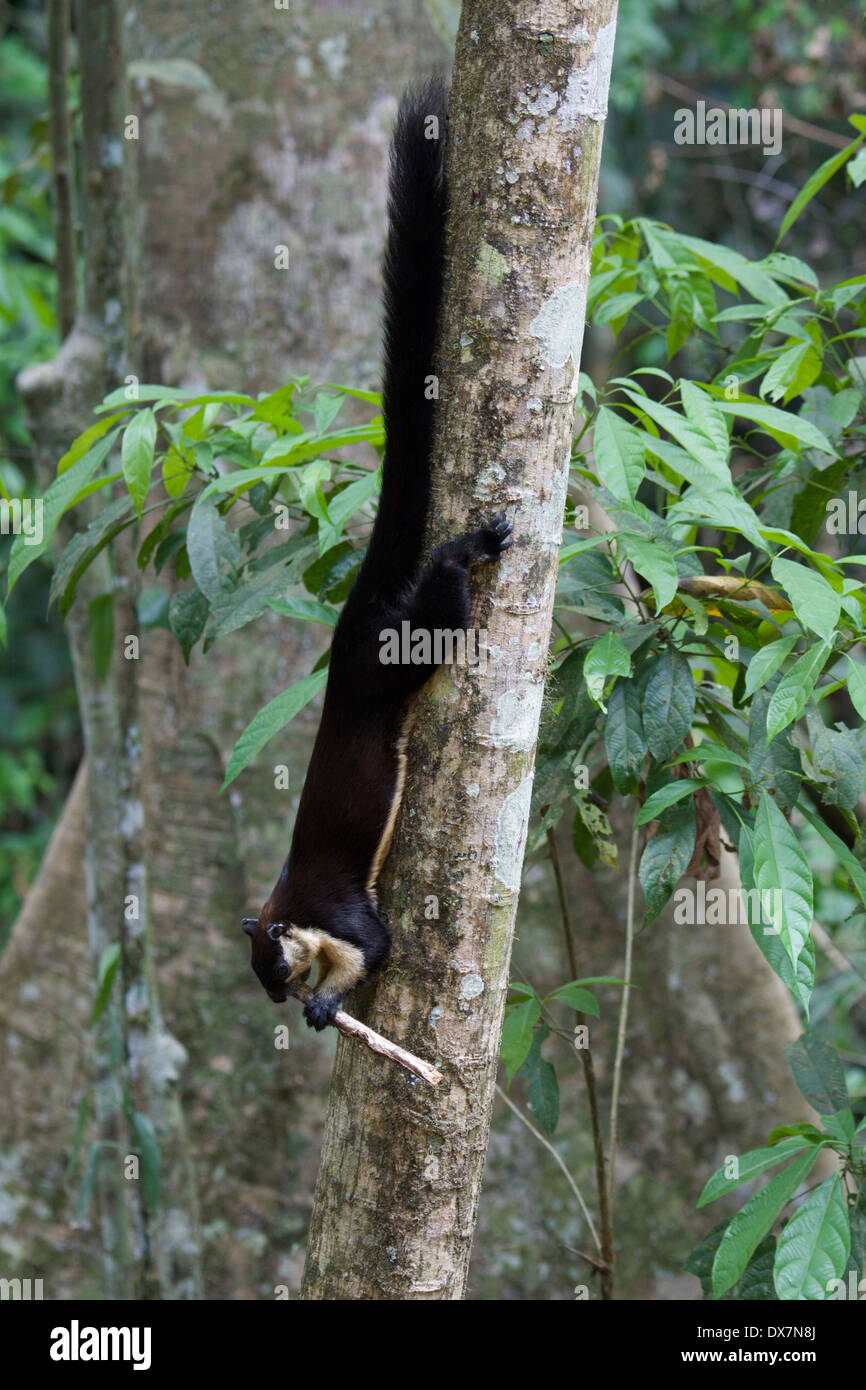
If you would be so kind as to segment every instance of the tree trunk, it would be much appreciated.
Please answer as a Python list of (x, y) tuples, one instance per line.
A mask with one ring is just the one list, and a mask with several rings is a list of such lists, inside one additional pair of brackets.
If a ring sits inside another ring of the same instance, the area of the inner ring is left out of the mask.
[(446, 1078), (434, 1092), (344, 1039), (338, 1047), (302, 1291), (305, 1299), (458, 1299), (463, 1297), (487, 1142), (547, 658), (593, 231), (598, 173), (615, 25), (615, 3), (589, 4), (577, 24), (573, 6), (529, 0), (466, 0), (457, 41), (447, 160), (452, 215), (440, 357), (440, 397), (430, 542), (439, 541), (506, 509), (514, 522), (515, 542), (494, 580), (479, 579), (478, 627), (487, 630), (487, 670), (443, 669), (418, 698), (403, 805), (379, 898), (396, 935), (393, 961), (377, 989), (368, 1020), (376, 1029), (437, 1064)]

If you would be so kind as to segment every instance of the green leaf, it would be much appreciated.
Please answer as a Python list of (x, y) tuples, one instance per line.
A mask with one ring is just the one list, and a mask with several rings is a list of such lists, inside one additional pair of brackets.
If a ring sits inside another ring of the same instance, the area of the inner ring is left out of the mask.
[(787, 674), (780, 681), (771, 695), (767, 711), (766, 740), (768, 744), (791, 724), (800, 718), (812, 694), (814, 687), (830, 649), (826, 643), (819, 643), (801, 655)]
[[(513, 995), (517, 996), (519, 1000), (536, 997), (534, 989), (530, 986), (518, 981), (513, 981), (509, 983), (509, 996)], [(513, 1001), (509, 998), (506, 1008)]]
[(71, 1224), (73, 1228), (87, 1226), (90, 1208), (93, 1200), (102, 1146), (100, 1142), (95, 1141), (90, 1144), (85, 1169), (77, 1197), (75, 1212)]
[(588, 1014), (596, 1018), (600, 1016), (598, 1003), (594, 995), (588, 990), (579, 986), (577, 982), (570, 982), (559, 987), (546, 997), (548, 1001), (555, 1001), (563, 1003), (579, 1012)]
[(150, 484), (150, 478), (153, 466), (156, 437), (156, 421), (153, 411), (148, 407), (136, 413), (124, 432), (121, 455), (122, 471), (137, 512), (140, 518)]
[(321, 521), (327, 522), (328, 518), (327, 504), (325, 500), (322, 485), (324, 481), (330, 479), (331, 463), (321, 458), (313, 461), (294, 475), (302, 507), (310, 515)]
[(817, 290), (819, 286), (818, 278), (813, 269), (805, 262), (794, 256), (779, 252), (774, 252), (764, 258), (759, 264), (763, 266), (775, 277), (787, 283), (793, 283), (798, 289), (804, 285), (813, 290)]
[(765, 915), (770, 917), (771, 925), (763, 925), (763, 935), (774, 934), (778, 936), (792, 965), (796, 965), (805, 943), (810, 936), (813, 911), (813, 886), (808, 861), (784, 815), (768, 792), (764, 792), (756, 816), (753, 847), (755, 884), (759, 891)]
[(171, 388), (163, 385), (139, 384), (135, 388), (134, 396), (129, 395), (130, 386), (120, 387), (105, 397), (98, 409), (100, 413), (105, 410), (119, 407), (133, 410), (138, 402), (147, 401), (159, 402), (163, 405), (175, 403), (179, 409), (216, 401), (226, 404), (236, 404), (254, 407), (257, 403), (251, 396), (229, 391), (215, 391), (203, 394), (191, 394), (189, 390), (180, 388)]
[(667, 902), (691, 860), (695, 843), (695, 813), (693, 801), (689, 800), (671, 807), (662, 815), (658, 832), (647, 843), (640, 861), (639, 877), (646, 899), (645, 926), (653, 921)]
[(862, 719), (866, 720), (866, 667), (863, 663), (856, 661), (849, 653), (847, 657), (848, 667), (848, 674), (847, 689), (854, 707)]
[(726, 417), (711, 394), (690, 380), (681, 379), (678, 384), (683, 405), (686, 415), (691, 424), (709, 440), (718, 455), (727, 458), (731, 441)]
[(380, 481), (378, 470), (372, 470), (328, 499), (328, 518), (336, 539), (342, 531), (346, 523), (367, 501), (378, 493)]
[(95, 597), (89, 602), (88, 612), (91, 652), (95, 674), (100, 682), (104, 682), (110, 668), (112, 655), (114, 636), (114, 608), (113, 593), (109, 592)]
[(162, 462), (162, 480), (166, 493), (172, 498), (179, 497), (184, 491), (191, 475), (193, 466), (181, 452), (172, 445), (166, 454)]
[(794, 1136), (777, 1144), (752, 1150), (739, 1157), (737, 1161), (737, 1177), (727, 1177), (728, 1162), (721, 1165), (707, 1181), (697, 1204), (698, 1209), (734, 1190), (743, 1183), (750, 1181), (761, 1173), (809, 1147), (809, 1140), (803, 1136)]
[(541, 1046), (550, 1032), (546, 1024), (534, 1033), (531, 1046), (522, 1069), (527, 1081), (529, 1106), (534, 1116), (546, 1134), (551, 1137), (555, 1132), (559, 1116), (559, 1089), (555, 1071), (551, 1063), (541, 1056)]
[(635, 682), (621, 677), (615, 684), (608, 698), (608, 711), (604, 728), (604, 739), (607, 758), (615, 786), (623, 796), (637, 791), (638, 776), (647, 750), (642, 721), (640, 696)]
[(847, 1107), (831, 1115), (825, 1115), (821, 1117), (825, 1127), (827, 1135), (834, 1139), (847, 1148), (854, 1142), (856, 1131), (856, 1120), (852, 1110)]
[(866, 180), (866, 150), (861, 149), (851, 160), (847, 169), (848, 174), (854, 187), (860, 187)]
[(628, 533), (620, 532), (619, 541), (634, 569), (653, 587), (657, 612), (661, 611), (676, 595), (678, 582), (678, 571), (673, 555), (662, 547), (658, 541)]
[(730, 1296), (739, 1301), (777, 1301), (773, 1284), (773, 1265), (775, 1257), (776, 1242), (772, 1235), (760, 1242), (740, 1280)]
[(90, 523), (84, 532), (73, 537), (64, 549), (55, 568), (49, 592), (49, 602), (59, 601), (61, 617), (65, 617), (74, 600), (78, 580), (98, 555), (118, 534), (136, 521), (133, 505), (130, 498), (125, 494), (109, 504)]
[(236, 532), (227, 530), (224, 519), (220, 514), (214, 499), (205, 491), (199, 497), (190, 515), (186, 542), (192, 574), (199, 588), (211, 601), (236, 587), (240, 560), (240, 546)]
[(172, 594), (169, 604), (169, 627), (182, 649), (187, 666), (192, 648), (202, 635), (210, 610), (210, 605), (206, 596), (197, 587), (191, 590)]
[(705, 784), (701, 781), (689, 779), (681, 779), (664, 786), (649, 796), (638, 814), (636, 821), (637, 825), (646, 824), (659, 817), (668, 807), (677, 803), (701, 788)]
[(608, 632), (594, 642), (586, 657), (583, 670), (587, 688), (593, 700), (600, 705), (607, 678), (612, 675), (628, 675), (631, 668), (631, 661), (628, 651), (618, 637), (612, 632)]
[(142, 629), (147, 630), (158, 628), (171, 628), (168, 617), (170, 600), (170, 595), (164, 590), (154, 587), (140, 589), (136, 603), (138, 619)]
[(374, 447), (380, 447), (384, 442), (384, 429), (382, 424), (374, 422), (363, 426), (355, 426), (302, 440), (300, 436), (279, 440), (262, 457), (269, 463), (278, 458), (284, 469), (321, 455), (328, 455), (341, 448), (358, 443), (368, 443)]
[(132, 1117), (133, 1126), (138, 1146), (146, 1204), (150, 1212), (154, 1213), (158, 1210), (160, 1186), (160, 1156), (155, 1132), (150, 1116), (141, 1112), (135, 1112)]
[(16, 536), (10, 551), (7, 574), (7, 596), (28, 566), (49, 548), (59, 520), (80, 498), (83, 490), (110, 452), (119, 430), (115, 429), (96, 443), (49, 486), (42, 500), (42, 532), (38, 543), (31, 543), (36, 538), (22, 534)]
[[(117, 421), (123, 419), (125, 412), (121, 412), (106, 416), (80, 434), (59, 461), (57, 465), (57, 477), (63, 474), (76, 462), (87, 454), (95, 443), (102, 438)], [(113, 439), (118, 435), (119, 431), (115, 429)]]
[(327, 382), (322, 384), (325, 388), (336, 391), (349, 396), (380, 407), (382, 403), (382, 398), (381, 393), (370, 391), (366, 391), (342, 385)]
[(807, 205), (836, 172), (841, 169), (863, 141), (865, 135), (861, 133), (856, 139), (843, 149), (823, 162), (807, 181), (791, 203), (782, 221), (777, 239), (779, 243)]
[(698, 429), (681, 413), (648, 397), (626, 389), (625, 394), (658, 425), (669, 433), (685, 452), (700, 463), (727, 490), (730, 486), (730, 475), (728, 463), (729, 443), (726, 435), (723, 446), (718, 438), (711, 438)]
[(327, 669), (322, 669), (298, 681), (264, 706), (245, 729), (236, 742), (229, 758), (225, 776), (221, 791), (229, 785), (271, 739), (291, 722), (304, 706), (312, 700), (327, 681)]
[(865, 908), (866, 906), (866, 871), (846, 845), (826, 824), (822, 817), (805, 803), (799, 809), (801, 814), (832, 849), (836, 857), (846, 870)]
[(782, 399), (785, 403), (800, 394), (815, 381), (821, 372), (822, 358), (812, 340), (794, 343), (777, 356), (763, 378), (760, 389), (760, 395), (774, 401)]
[(847, 1264), (851, 1241), (851, 1236), (844, 1185), (839, 1173), (834, 1173), (809, 1195), (785, 1226), (779, 1236), (774, 1266), (774, 1285), (779, 1299), (785, 1301), (823, 1301), (827, 1299), (829, 1282), (840, 1278)]
[(786, 589), (798, 619), (803, 626), (829, 643), (832, 639), (841, 613), (841, 597), (823, 576), (805, 566), (776, 556), (771, 566), (773, 577)]
[(212, 623), (208, 630), (206, 649), (215, 641), (226, 634), (237, 630), (259, 617), (269, 608), (271, 602), (282, 598), (291, 582), (288, 568), (283, 562), (246, 572), (233, 589), (219, 593), (211, 602)]
[(707, 737), (694, 748), (686, 750), (669, 760), (670, 764), (677, 765), (687, 762), (703, 764), (708, 767), (714, 765), (731, 766), (741, 768), (749, 768), (750, 764), (747, 758), (730, 748), (714, 742)]
[(771, 678), (782, 664), (797, 640), (796, 635), (790, 635), (774, 641), (757, 651), (751, 659), (747, 667), (743, 699), (747, 700)]
[(104, 1012), (108, 1004), (113, 984), (119, 967), (121, 955), (121, 948), (119, 943), (113, 943), (104, 949), (100, 958), (95, 999), (89, 1023), (92, 1026)]
[(812, 1143), (823, 1144), (825, 1139), (824, 1132), (813, 1125), (806, 1123), (801, 1123), (793, 1125), (775, 1127), (768, 1137), (768, 1143), (772, 1145), (777, 1144), (779, 1140), (786, 1139), (790, 1137), (801, 1137)]
[(835, 499), (850, 470), (850, 460), (844, 457), (829, 463), (826, 467), (810, 469), (805, 485), (793, 500), (790, 519), (791, 531), (805, 542), (812, 544), (823, 527), (831, 525), (831, 512), (837, 505)]
[(600, 406), (596, 416), (593, 439), (595, 470), (600, 482), (615, 496), (624, 501), (634, 503), (645, 472), (644, 449), (640, 434), (629, 424), (608, 407)]
[(755, 299), (765, 304), (785, 304), (786, 296), (773, 279), (758, 263), (750, 261), (743, 255), (720, 243), (708, 242), (699, 238), (677, 234), (677, 238), (681, 244), (695, 255), (700, 263), (713, 268), (718, 283), (728, 290), (735, 290), (737, 284), (742, 285)]
[(807, 1020), (815, 976), (815, 948), (811, 934), (806, 940), (795, 964), (793, 964), (780, 937), (772, 931), (766, 932), (760, 896), (755, 883), (753, 868), (753, 853), (754, 835), (748, 826), (742, 826), (739, 835), (738, 848), (741, 879), (747, 919), (752, 937), (772, 969), (802, 1008)]
[(586, 551), (597, 547), (605, 542), (605, 537), (591, 537), (566, 546), (561, 549), (559, 557), (559, 564), (563, 565), (577, 555), (581, 554)]
[(688, 661), (682, 654), (668, 647), (651, 661), (647, 667), (643, 693), (643, 726), (649, 750), (658, 761), (665, 761), (680, 749), (690, 729), (695, 709), (695, 684)]
[(728, 414), (752, 421), (785, 448), (797, 453), (803, 448), (811, 448), (835, 456), (837, 451), (822, 432), (810, 422), (799, 415), (759, 402), (745, 401), (741, 398), (734, 402), (718, 400), (718, 407)]
[(807, 716), (807, 724), (812, 746), (813, 779), (820, 785), (821, 798), (828, 804), (841, 806), (846, 812), (853, 813), (864, 787), (864, 772), (863, 755), (857, 738), (852, 731), (845, 728), (828, 729), (817, 711), (811, 711)]
[(338, 609), (309, 598), (289, 597), (268, 600), (268, 607), (282, 616), (308, 622), (320, 623), (331, 627), (335, 626), (339, 616)]
[(816, 1162), (820, 1150), (816, 1147), (810, 1147), (749, 1200), (730, 1222), (721, 1240), (713, 1265), (712, 1277), (713, 1295), (717, 1299), (739, 1280), (746, 1268), (757, 1245), (770, 1231), (779, 1215)]
[(822, 1115), (829, 1115), (848, 1108), (850, 1103), (842, 1061), (837, 1051), (821, 1037), (812, 1031), (806, 1031), (797, 1040), (785, 1046), (784, 1051), (798, 1087), (806, 1100)]
[(702, 502), (711, 506), (714, 497), (720, 494), (726, 500), (735, 496), (729, 475), (725, 478), (696, 460), (684, 449), (677, 445), (661, 439), (643, 430), (638, 430), (646, 453), (661, 460), (675, 475), (689, 483), (699, 491)]
[(532, 1042), (534, 1028), (541, 1016), (541, 1007), (539, 1001), (533, 997), (513, 1010), (509, 1010), (504, 1020), (500, 1052), (505, 1068), (509, 1087), (516, 1072), (522, 1065), (529, 1053)]

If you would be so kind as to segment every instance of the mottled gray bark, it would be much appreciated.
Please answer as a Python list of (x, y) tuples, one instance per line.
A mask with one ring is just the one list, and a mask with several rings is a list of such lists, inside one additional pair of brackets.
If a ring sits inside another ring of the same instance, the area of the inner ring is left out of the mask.
[(444, 669), (419, 697), (402, 811), (379, 900), (396, 933), (393, 960), (376, 990), (366, 1021), (445, 1071), (446, 1080), (433, 1092), (347, 1042), (339, 1042), (302, 1293), (308, 1299), (453, 1299), (463, 1297), (489, 1128), (514, 920), (520, 881), (566, 489), (573, 407), (588, 282), (598, 173), (615, 24), (615, 6), (609, 2), (582, 7), (529, 0), (466, 0), (456, 50), (447, 160), (452, 212), (447, 285), (439, 355), (440, 388), (431, 543), (452, 535), (504, 508), (515, 523), (515, 544), (493, 577), (478, 579), (477, 623), (489, 633), (487, 670)]

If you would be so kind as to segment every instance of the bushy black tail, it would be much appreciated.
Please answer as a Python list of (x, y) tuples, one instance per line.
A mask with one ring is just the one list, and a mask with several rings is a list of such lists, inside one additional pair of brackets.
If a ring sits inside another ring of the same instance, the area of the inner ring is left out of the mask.
[(430, 380), (442, 287), (446, 192), (442, 173), (448, 93), (442, 84), (433, 80), (417, 93), (407, 92), (402, 98), (392, 139), (388, 209), (389, 223), (384, 262), (384, 358), (383, 407), (386, 439), (379, 509), (363, 571), (363, 578), (383, 595), (399, 592), (419, 568), (421, 540), (429, 502), (434, 400)]

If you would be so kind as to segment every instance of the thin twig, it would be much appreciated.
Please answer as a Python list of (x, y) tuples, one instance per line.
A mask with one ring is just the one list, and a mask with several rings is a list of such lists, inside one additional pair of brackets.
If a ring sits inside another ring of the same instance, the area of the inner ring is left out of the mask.
[(601, 1244), (590, 1214), (580, 1191), (571, 1174), (556, 1150), (543, 1134), (531, 1123), (497, 1083), (495, 1088), (498, 1095), (533, 1135), (553, 1157), (563, 1172), (579, 1204), (597, 1249), (601, 1252)]
[[(596, 1184), (599, 1207), (599, 1223), (601, 1228), (602, 1282), (602, 1299), (607, 1301), (613, 1298), (613, 1276), (614, 1246), (612, 1220), (608, 1195), (605, 1170), (605, 1159), (592, 1050), (588, 1047), (578, 1049), (586, 1087), (593, 1139)], [(564, 935), (572, 978), (577, 979), (579, 974), (570, 915), (555, 835), (553, 828), (547, 831), (548, 846), (555, 876)], [(589, 1028), (585, 1015), (577, 1013), (577, 1022)]]
[[(344, 1036), (357, 1039), (372, 1051), (397, 1063), (421, 1079), (434, 1086), (438, 1085), (444, 1076), (431, 1064), (417, 1057), (377, 1033), (341, 1009), (334, 1016), (333, 1025)], [(289, 992), (302, 1003), (306, 1004), (314, 992), (307, 986), (299, 983), (289, 986)]]
[(546, 833), (549, 852), (554, 872), (571, 978), (573, 980), (578, 979), (578, 970), (576, 953), (565, 888), (557, 847), (554, 827), (549, 827)]
[(606, 1270), (607, 1266), (603, 1260), (587, 1252), (578, 1249), (569, 1245), (564, 1241), (558, 1242), (567, 1250), (585, 1260), (600, 1271)]
[(50, 124), (50, 141), (53, 191), (58, 324), (62, 341), (69, 334), (75, 318), (77, 248), (73, 205), (73, 174), (68, 99), (68, 68), (69, 0), (49, 0), (47, 16)]
[(632, 967), (632, 955), (635, 919), (635, 898), (637, 871), (637, 849), (640, 830), (635, 821), (632, 832), (629, 857), (626, 932), (626, 946), (624, 976), (626, 982), (623, 988), (619, 1017), (615, 1060), (613, 1073), (608, 1154), (608, 1202), (612, 1220), (618, 1120), (618, 1110), (624, 1052), (627, 1029), (628, 1007)]
[[(812, 935), (817, 946), (841, 973), (852, 973), (862, 980), (866, 978), (861, 970), (840, 950), (833, 939), (820, 923), (813, 919), (812, 926)], [(855, 1000), (849, 1002), (849, 1008), (863, 996), (862, 992)]]

